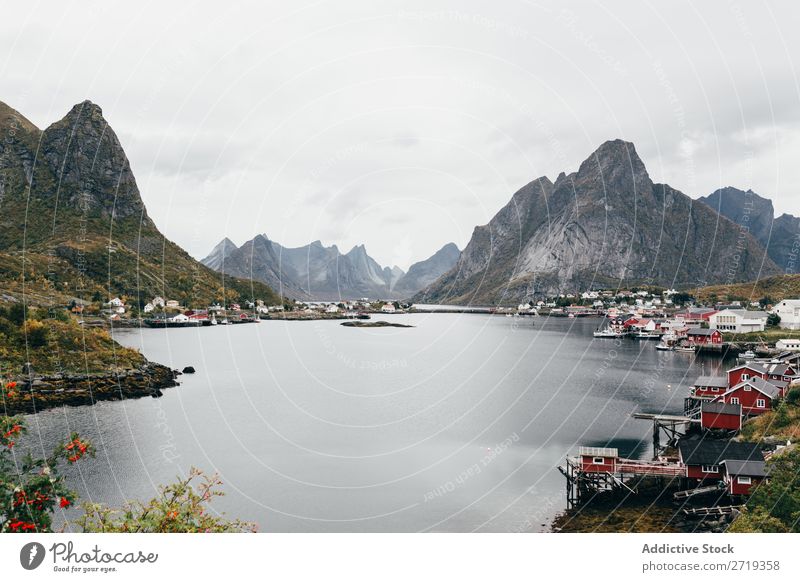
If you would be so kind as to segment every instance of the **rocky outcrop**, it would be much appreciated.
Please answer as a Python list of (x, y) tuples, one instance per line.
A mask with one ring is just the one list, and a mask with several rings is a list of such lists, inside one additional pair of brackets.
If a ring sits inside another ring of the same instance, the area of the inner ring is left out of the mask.
[(477, 227), (454, 268), (417, 296), (415, 302), (467, 304), (515, 304), (523, 298), (584, 290), (594, 287), (613, 288), (645, 284), (689, 288), (708, 284), (748, 281), (779, 273), (780, 269), (765, 255), (766, 250), (750, 235), (728, 219), (665, 184), (653, 184), (632, 143), (616, 140), (604, 143), (570, 175), (562, 173), (554, 183), (544, 176), (521, 188), (487, 225)]
[(757, 194), (751, 190), (744, 191), (733, 187), (726, 187), (698, 200), (749, 231), (767, 250), (769, 257), (787, 274), (800, 273), (800, 218), (785, 213), (776, 219), (772, 201)]
[(138, 368), (107, 373), (87, 374), (66, 374), (36, 375), (17, 378), (17, 395), (13, 398), (7, 398), (5, 402), (6, 414), (30, 414), (54, 407), (87, 405), (106, 400), (120, 400), (145, 397), (158, 397), (162, 395), (161, 390), (178, 385), (175, 372), (167, 367), (154, 363), (147, 363)]

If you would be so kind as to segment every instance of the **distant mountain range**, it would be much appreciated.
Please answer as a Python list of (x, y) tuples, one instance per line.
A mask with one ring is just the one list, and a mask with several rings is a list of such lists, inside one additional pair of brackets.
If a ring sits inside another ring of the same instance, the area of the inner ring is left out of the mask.
[(55, 302), (71, 297), (87, 299), (98, 296), (107, 300), (109, 296), (126, 295), (130, 302), (147, 301), (156, 295), (180, 301), (184, 305), (203, 307), (213, 301), (240, 300), (253, 297), (274, 303), (283, 300), (267, 286), (223, 276), (196, 261), (177, 245), (163, 236), (148, 215), (126, 155), (115, 133), (104, 118), (100, 107), (88, 100), (74, 106), (64, 118), (41, 130), (10, 106), (0, 102), (0, 292), (13, 297), (26, 296), (27, 301)]
[(407, 274), (398, 267), (383, 267), (369, 256), (364, 245), (355, 246), (347, 253), (342, 254), (336, 245), (325, 247), (319, 240), (303, 247), (286, 248), (262, 234), (238, 247), (226, 237), (201, 262), (209, 267), (232, 276), (253, 279), (267, 284), (285, 296), (301, 300), (346, 300), (366, 297), (374, 299), (402, 299), (410, 297), (434, 281), (454, 265), (460, 254), (454, 243), (447, 244), (428, 259), (411, 265)]
[(708, 196), (698, 199), (713, 209), (748, 230), (767, 250), (769, 257), (787, 274), (800, 274), (800, 218), (787, 214), (783, 214), (776, 218), (772, 201), (762, 197), (750, 190), (743, 191), (730, 186), (718, 190)]
[(413, 299), (417, 302), (465, 304), (513, 304), (526, 297), (579, 291), (595, 287), (613, 288), (646, 284), (682, 288), (749, 281), (782, 273), (780, 267), (766, 255), (766, 250), (753, 236), (705, 204), (697, 202), (666, 184), (653, 184), (633, 144), (620, 140), (605, 142), (571, 174), (560, 173), (555, 183), (543, 176), (521, 188), (487, 225), (477, 227), (455, 266)]

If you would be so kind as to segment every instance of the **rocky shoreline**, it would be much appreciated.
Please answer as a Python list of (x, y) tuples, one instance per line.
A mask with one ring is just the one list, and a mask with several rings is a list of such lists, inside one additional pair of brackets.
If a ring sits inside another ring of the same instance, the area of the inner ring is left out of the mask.
[(158, 363), (148, 362), (136, 368), (102, 373), (76, 374), (55, 374), (43, 375), (31, 374), (16, 378), (16, 395), (12, 398), (5, 398), (5, 414), (31, 414), (55, 407), (88, 405), (107, 400), (120, 400), (147, 397), (160, 397), (163, 389), (179, 385), (175, 378), (180, 373)]

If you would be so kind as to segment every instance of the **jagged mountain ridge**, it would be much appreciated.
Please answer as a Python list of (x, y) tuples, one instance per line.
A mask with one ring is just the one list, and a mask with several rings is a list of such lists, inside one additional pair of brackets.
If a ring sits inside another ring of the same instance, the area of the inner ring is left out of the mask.
[(776, 219), (772, 201), (757, 194), (751, 190), (744, 191), (733, 187), (726, 187), (717, 190), (708, 196), (697, 199), (746, 229), (766, 248), (769, 256), (787, 274), (800, 273), (800, 258), (799, 254), (800, 242), (800, 218), (785, 213)]
[(265, 285), (224, 277), (199, 263), (161, 233), (148, 215), (125, 152), (117, 136), (103, 116), (101, 108), (89, 100), (76, 105), (60, 120), (41, 130), (7, 105), (0, 103), (0, 278), (0, 286), (7, 289), (25, 284), (28, 289), (40, 289), (42, 297), (69, 296), (88, 299), (92, 296), (125, 295), (132, 301), (144, 302), (156, 294), (175, 299), (187, 305), (203, 306), (212, 301), (255, 296), (271, 302), (282, 300)]
[(753, 280), (781, 272), (757, 241), (726, 218), (667, 185), (653, 183), (632, 143), (615, 140), (603, 143), (573, 174), (560, 174), (554, 184), (546, 177), (538, 178), (516, 192), (509, 203), (495, 215), (487, 225), (476, 227), (456, 266), (413, 299), (417, 302), (468, 304), (513, 304), (526, 297), (583, 290), (593, 287), (613, 287), (646, 284), (688, 288), (719, 282), (735, 282)]
[[(427, 284), (451, 268), (457, 258), (458, 249), (451, 243), (428, 259), (412, 265), (408, 274), (398, 267), (383, 267), (368, 254), (365, 245), (357, 245), (346, 253), (342, 253), (335, 244), (327, 248), (319, 240), (304, 246), (292, 248), (283, 246), (262, 234), (227, 253), (224, 259), (216, 268), (228, 274), (262, 281), (289, 297), (301, 300), (348, 300), (366, 297), (374, 299), (404, 299), (419, 291)], [(210, 267), (219, 256), (220, 246), (228, 249), (222, 240), (203, 262)], [(457, 254), (451, 253), (454, 247)]]

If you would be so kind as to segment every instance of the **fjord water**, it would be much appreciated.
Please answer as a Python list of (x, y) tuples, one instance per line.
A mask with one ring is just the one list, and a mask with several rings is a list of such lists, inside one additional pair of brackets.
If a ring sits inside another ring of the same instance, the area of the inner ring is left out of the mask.
[(153, 496), (157, 486), (194, 467), (221, 474), (226, 495), (213, 506), (227, 515), (256, 522), (263, 531), (543, 531), (564, 505), (564, 480), (555, 467), (580, 444), (617, 446), (623, 454), (641, 457), (650, 455), (651, 423), (629, 419), (634, 411), (679, 413), (689, 383), (703, 370), (710, 374), (717, 360), (697, 361), (689, 354), (657, 352), (651, 342), (592, 339), (598, 319), (513, 318), (472, 314), (415, 314), (379, 317), (416, 326), (414, 328), (347, 329), (336, 321), (276, 322), (195, 329), (151, 329), (116, 331), (114, 336), (125, 345), (141, 349), (148, 358), (179, 369), (192, 364), (198, 373), (180, 376), (181, 386), (164, 391), (165, 396), (46, 411), (30, 417), (28, 444), (45, 450), (74, 429), (94, 441), (97, 457), (69, 468), (69, 483), (84, 499), (114, 503)]

